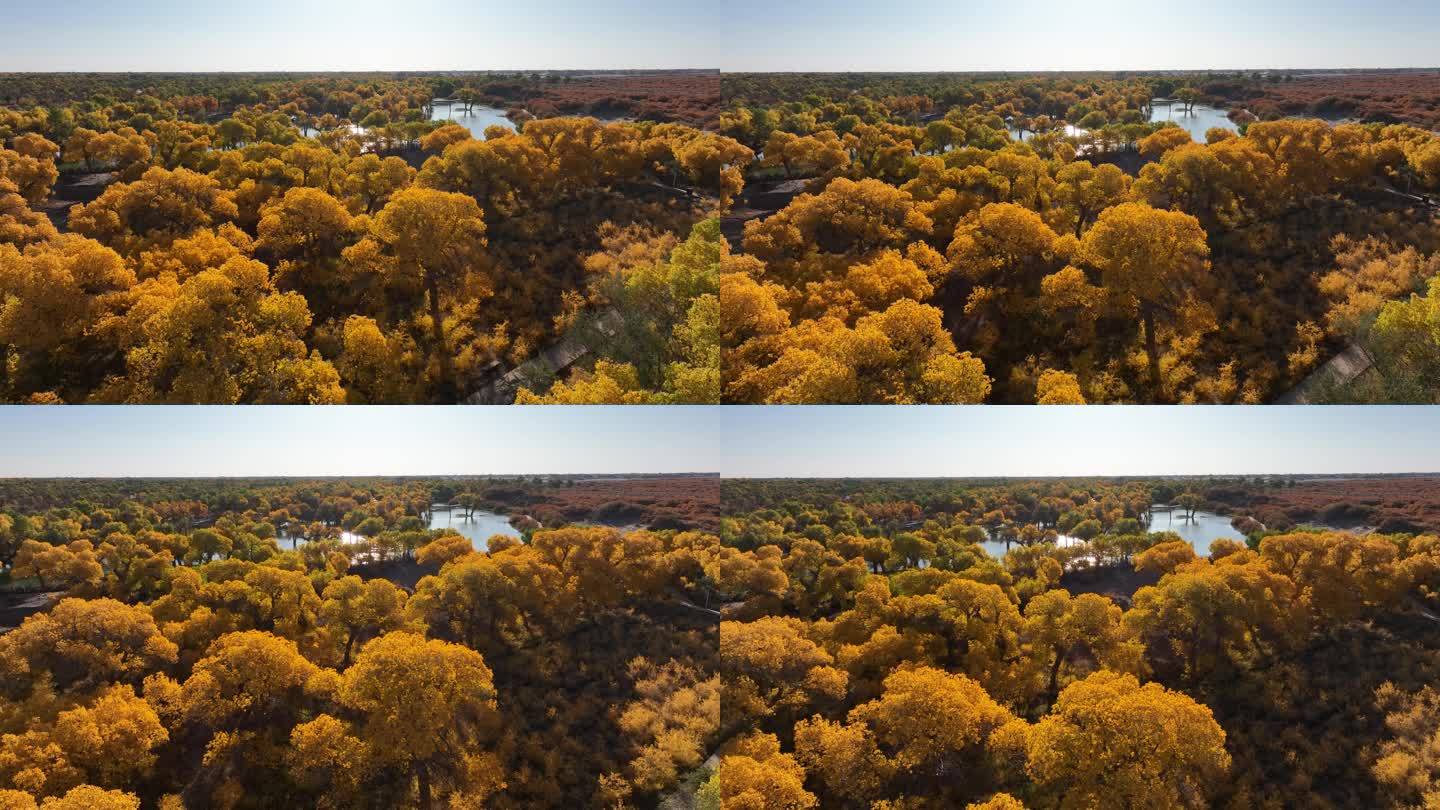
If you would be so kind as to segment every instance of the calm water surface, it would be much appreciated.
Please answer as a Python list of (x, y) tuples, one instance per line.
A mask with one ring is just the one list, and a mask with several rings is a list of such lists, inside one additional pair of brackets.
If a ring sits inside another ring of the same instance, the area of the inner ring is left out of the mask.
[(1150, 531), (1172, 531), (1193, 545), (1197, 555), (1208, 556), (1211, 541), (1222, 538), (1245, 541), (1245, 536), (1231, 526), (1231, 517), (1200, 511), (1195, 513), (1192, 519), (1187, 520), (1183, 512), (1169, 513), (1159, 513), (1152, 515)]
[(517, 538), (521, 537), (521, 533), (509, 524), (509, 516), (481, 510), (474, 510), (467, 519), (464, 510), (432, 511), (429, 529), (452, 529), (471, 540), (473, 546), (478, 550), (486, 550), (489, 537), (497, 534)]
[[(1002, 541), (988, 540), (979, 544), (985, 549), (987, 553), (996, 558), (1001, 558), (1011, 548), (1020, 547), (1018, 543), (1007, 544)], [(1055, 542), (1057, 546), (1063, 547), (1082, 542), (1077, 538), (1063, 534), (1058, 534)]]
[(1206, 142), (1206, 132), (1212, 128), (1220, 128), (1238, 132), (1238, 126), (1227, 117), (1226, 110), (1197, 103), (1187, 112), (1182, 103), (1161, 99), (1153, 99), (1150, 120), (1153, 122), (1172, 121), (1188, 131), (1195, 142), (1202, 143)]
[(484, 139), (484, 129), (496, 124), (514, 132), (515, 126), (511, 120), (505, 117), (505, 110), (481, 105), (473, 105), (468, 110), (460, 103), (448, 103), (442, 99), (437, 99), (432, 102), (432, 120), (441, 121), (452, 121), (468, 128), (476, 139)]
[[(1183, 512), (1152, 514), (1149, 532), (1174, 532), (1184, 540), (1190, 542), (1199, 556), (1208, 556), (1211, 541), (1222, 538), (1244, 541), (1246, 537), (1231, 526), (1230, 517), (1199, 511), (1190, 519), (1186, 519)], [(1008, 550), (1005, 543), (998, 541), (987, 541), (980, 544), (990, 555), (999, 558)], [(1056, 540), (1058, 546), (1067, 546), (1081, 541), (1077, 538), (1062, 534)], [(1010, 544), (1012, 549), (1017, 544)]]
[[(1227, 117), (1227, 110), (1197, 103), (1187, 113), (1183, 104), (1169, 100), (1156, 98), (1152, 102), (1150, 122), (1172, 121), (1188, 131), (1194, 141), (1201, 143), (1206, 142), (1206, 132), (1212, 128), (1221, 128), (1238, 132), (1238, 126)], [(1064, 129), (1066, 135), (1070, 137), (1082, 137), (1089, 131), (1067, 123)], [(1007, 125), (1007, 130), (1013, 140), (1024, 140), (1028, 137), (1033, 137), (1033, 133), (1022, 134), (1018, 129)]]
[[(473, 511), (467, 519), (463, 510), (442, 511), (432, 509), (429, 529), (451, 529), (468, 538), (477, 550), (486, 550), (489, 538), (497, 534), (517, 538), (521, 538), (522, 534), (509, 523), (509, 516), (478, 509)], [(340, 538), (343, 543), (355, 543), (366, 539), (349, 531), (343, 531)]]
[[(516, 131), (516, 124), (506, 116), (504, 109), (478, 104), (466, 108), (463, 104), (435, 98), (432, 102), (432, 110), (431, 121), (450, 121), (466, 127), (476, 139), (484, 139), (484, 130), (491, 126), (500, 126), (511, 131)], [(370, 130), (353, 123), (349, 128), (352, 133), (364, 136)], [(628, 119), (622, 117), (590, 114), (602, 121), (623, 121)], [(300, 127), (303, 137), (314, 137), (318, 132), (308, 127)]]

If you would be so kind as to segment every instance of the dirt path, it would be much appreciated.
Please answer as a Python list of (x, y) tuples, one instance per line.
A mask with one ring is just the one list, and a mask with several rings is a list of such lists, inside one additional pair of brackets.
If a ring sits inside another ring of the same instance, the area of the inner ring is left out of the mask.
[(113, 172), (96, 172), (62, 176), (52, 191), (51, 197), (39, 207), (59, 230), (66, 230), (70, 210), (72, 206), (93, 201), (117, 178)]
[(19, 626), (27, 618), (48, 608), (53, 600), (57, 599), (64, 593), (59, 591), (54, 592), (0, 593), (0, 635)]

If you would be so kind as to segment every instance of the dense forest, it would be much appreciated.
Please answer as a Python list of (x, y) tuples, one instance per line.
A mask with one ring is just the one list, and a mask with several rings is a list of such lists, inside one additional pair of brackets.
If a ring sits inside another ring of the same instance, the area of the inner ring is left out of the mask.
[(716, 402), (719, 398), (718, 271), (725, 250), (717, 215), (739, 188), (751, 150), (711, 130), (720, 100), (718, 73), (393, 74), (0, 74), (0, 399), (11, 402), (188, 403)]
[[(466, 104), (497, 107), (522, 117), (588, 116), (679, 123), (712, 130), (720, 109), (720, 86), (713, 70), (629, 71), (581, 71), (547, 70), (526, 72), (392, 72), (311, 74), (290, 72), (205, 74), (185, 73), (0, 74), (0, 103), (9, 106), (57, 106), (86, 101), (98, 95), (154, 95), (165, 98), (189, 98), (212, 113), (275, 100), (266, 83), (313, 82), (301, 92), (320, 102), (327, 94), (315, 80), (336, 79), (359, 84), (411, 80), (432, 88), (437, 96)], [(357, 88), (358, 95), (330, 102), (329, 111), (341, 117), (349, 117), (366, 92)]]
[[(1433, 132), (1440, 73), (1401, 71), (1375, 74), (724, 74), (720, 132), (755, 151), (742, 191), (721, 225), (735, 252), (721, 260), (722, 399), (734, 403), (1263, 403), (1277, 401), (1435, 402), (1440, 351), (1435, 312), (1440, 305), (1440, 136)], [(1216, 104), (1215, 126), (1195, 133), (1175, 123)], [(1327, 362), (1341, 354), (1356, 361), (1333, 369)]]
[[(1440, 74), (729, 74), (681, 73), (355, 74), (58, 74), (0, 75), (0, 399), (13, 402), (960, 403), (1435, 401), (1440, 345), (1435, 328), (1440, 143), (1431, 114)], [(1161, 119), (1209, 105), (1225, 113), (1203, 134)]]
[[(704, 762), (716, 742), (720, 713), (715, 573), (720, 549), (715, 534), (675, 527), (682, 520), (713, 524), (719, 515), (715, 476), (593, 478), (557, 477), (161, 480), (8, 480), (0, 484), (0, 706), (0, 806), (12, 810), (134, 810), (138, 808), (654, 807), (670, 795), (716, 795)], [(432, 509), (508, 508), (519, 536), (497, 535), (482, 543), (427, 524)], [(602, 497), (629, 510), (623, 519), (672, 525), (621, 529), (567, 521), (564, 512), (605, 513)], [(419, 569), (414, 583), (387, 577), (399, 565)]]
[[(973, 810), (1098, 807), (1279, 808), (1428, 807), (1440, 796), (1438, 679), (1440, 672), (1440, 522), (1394, 535), (1308, 523), (1267, 528), (1250, 515), (1234, 515), (1244, 539), (1218, 539), (1200, 548), (1170, 532), (1147, 532), (1152, 513), (1172, 509), (1184, 518), (1233, 498), (1276, 498), (1346, 485), (1342, 479), (1252, 478), (969, 480), (728, 480), (722, 483), (721, 755), (716, 773), (725, 808), (969, 808)], [(1371, 479), (1351, 489), (1405, 501), (1410, 477)], [(1009, 546), (999, 557), (981, 547), (998, 541)]]

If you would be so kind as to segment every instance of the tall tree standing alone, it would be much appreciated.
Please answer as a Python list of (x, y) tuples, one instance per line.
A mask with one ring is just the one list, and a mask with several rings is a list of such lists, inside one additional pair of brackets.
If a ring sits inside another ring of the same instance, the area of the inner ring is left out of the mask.
[(1086, 260), (1101, 272), (1104, 286), (1121, 298), (1124, 306), (1137, 308), (1144, 328), (1152, 398), (1160, 399), (1162, 387), (1158, 345), (1155, 328), (1157, 316), (1174, 314), (1185, 300), (1187, 293), (1209, 269), (1207, 236), (1195, 217), (1180, 212), (1159, 210), (1142, 203), (1125, 203), (1105, 210), (1084, 238), (1081, 249)]
[(469, 275), (483, 269), (486, 227), (481, 210), (475, 199), (467, 195), (417, 187), (412, 187), (396, 193), (373, 221), (369, 236), (346, 253), (348, 258), (362, 261), (374, 258), (382, 259), (391, 280), (411, 279), (422, 286), (427, 297), (435, 355), (439, 367), (441, 396), (451, 398), (456, 393), (451, 358), (446, 342), (441, 302), (441, 293), (450, 291)]

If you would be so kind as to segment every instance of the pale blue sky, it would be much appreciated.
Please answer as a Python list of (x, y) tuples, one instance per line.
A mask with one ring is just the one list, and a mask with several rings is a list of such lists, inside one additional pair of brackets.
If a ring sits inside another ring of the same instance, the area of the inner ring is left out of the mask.
[(485, 0), (275, 0), (223, 3), (188, 0), (51, 0), (39, 2), (2, 1), (0, 8), (5, 47), (0, 52), (0, 71), (529, 69), (534, 68), (719, 68), (727, 70), (1069, 70), (1437, 66), (1440, 61), (1440, 4), (1432, 0), (1217, 0), (1181, 3), (1146, 0), (799, 0), (539, 0), (532, 2)]
[(734, 476), (1005, 476), (1399, 472), (1440, 471), (1440, 407), (1034, 407), (785, 407), (777, 406), (643, 407), (52, 407), (14, 406), (0, 409), (0, 476), (302, 475), (717, 472)]
[(536, 0), (251, 0), (226, 3), (190, 0), (45, 0), (41, 2), (0, 1), (0, 25), (5, 45), (0, 51), (0, 71), (166, 71), (690, 68), (714, 67), (720, 43), (705, 41), (713, 32), (716, 4), (697, 0)]
[(699, 429), (705, 408), (535, 407), (321, 407), (9, 406), (0, 410), (0, 477), (286, 476), (473, 474), (719, 472), (720, 460), (715, 432)]
[(1047, 476), (1388, 472), (1440, 471), (1440, 407), (1200, 406), (982, 406), (974, 407), (779, 407), (722, 409), (717, 426), (724, 436), (723, 475), (744, 477)]
[(1169, 2), (1153, 0), (960, 0), (818, 0), (781, 4), (768, 0), (734, 0), (726, 3), (725, 28), (730, 44), (720, 68), (736, 70), (895, 70), (899, 71), (1217, 69), (1311, 67), (1412, 67), (1440, 65), (1440, 3), (1435, 0), (1208, 0), (1204, 2)]

